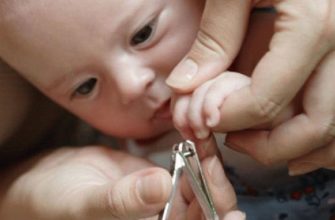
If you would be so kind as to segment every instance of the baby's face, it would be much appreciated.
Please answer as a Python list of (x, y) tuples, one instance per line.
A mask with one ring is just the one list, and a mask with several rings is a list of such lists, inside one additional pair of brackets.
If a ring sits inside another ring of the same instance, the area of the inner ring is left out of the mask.
[(11, 28), (6, 30), (7, 34), (0, 37), (6, 44), (0, 47), (0, 55), (20, 72), (43, 92), (57, 102), (97, 128), (109, 134), (124, 137), (145, 138), (155, 136), (173, 128), (169, 107), (171, 92), (164, 82), (173, 68), (182, 58), (190, 47), (195, 37), (203, 7), (203, 0), (101, 0), (97, 1), (87, 0), (30, 0), (23, 3), (18, 3), (12, 15), (8, 13), (6, 23), (11, 24)]

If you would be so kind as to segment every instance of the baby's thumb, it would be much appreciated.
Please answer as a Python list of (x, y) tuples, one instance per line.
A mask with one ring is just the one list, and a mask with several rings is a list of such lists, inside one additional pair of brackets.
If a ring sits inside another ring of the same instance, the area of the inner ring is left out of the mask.
[(88, 208), (95, 215), (96, 219), (136, 219), (155, 216), (162, 210), (169, 197), (172, 187), (170, 174), (166, 170), (159, 168), (151, 168), (136, 172), (122, 178), (110, 187), (106, 186), (97, 188)]
[(166, 83), (178, 92), (189, 92), (204, 82), (214, 77), (228, 68), (238, 52), (242, 43), (244, 37), (251, 6), (251, 1), (249, 0), (238, 1), (234, 0), (207, 0), (198, 35), (190, 51), (182, 61), (177, 65), (168, 78)]

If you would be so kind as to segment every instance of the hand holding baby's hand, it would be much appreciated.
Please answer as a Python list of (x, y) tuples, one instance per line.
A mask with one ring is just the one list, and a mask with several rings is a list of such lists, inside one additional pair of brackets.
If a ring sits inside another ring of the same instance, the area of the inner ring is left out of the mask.
[[(213, 78), (227, 69), (237, 54), (246, 30), (248, 18), (253, 3), (271, 3), (277, 12), (277, 16), (274, 26), (274, 34), (268, 46), (268, 50), (260, 60), (252, 72), (250, 85), (239, 90), (228, 98), (221, 109), (221, 122), (214, 130), (221, 132), (229, 132), (261, 127), (265, 124), (271, 124), (297, 97), (302, 100), (291, 113), (291, 118), (287, 118), (269, 129), (258, 131), (246, 131), (231, 133), (228, 137), (229, 144), (235, 148), (252, 156), (265, 164), (271, 164), (283, 160), (291, 160), (289, 166), (292, 174), (301, 174), (322, 167), (332, 168), (335, 160), (333, 154), (335, 146), (335, 101), (334, 97), (335, 91), (334, 83), (335, 77), (335, 5), (333, 0), (316, 1), (312, 0), (299, 1), (293, 0), (269, 1), (241, 1), (207, 0), (205, 9), (199, 32), (192, 48), (183, 61), (178, 64), (166, 82), (178, 93), (189, 93), (203, 83)], [(204, 122), (193, 120), (191, 128), (195, 128), (198, 137), (203, 137), (207, 135), (208, 131), (204, 129)], [(183, 125), (187, 119), (178, 119), (177, 126), (185, 134), (192, 135), (192, 130)], [(186, 98), (181, 98), (182, 102), (189, 103)], [(184, 111), (184, 115), (192, 114)]]
[[(221, 220), (245, 220), (245, 214), (237, 210), (237, 199), (233, 188), (226, 176), (219, 158), (220, 156), (216, 143), (212, 136), (205, 140), (201, 140), (196, 142), (197, 149), (203, 172), (217, 212)], [(187, 179), (184, 175), (181, 179), (180, 188), (180, 193), (176, 195), (174, 206), (175, 208), (172, 213), (170, 219), (191, 220), (199, 220), (204, 219), (200, 206), (191, 188)]]

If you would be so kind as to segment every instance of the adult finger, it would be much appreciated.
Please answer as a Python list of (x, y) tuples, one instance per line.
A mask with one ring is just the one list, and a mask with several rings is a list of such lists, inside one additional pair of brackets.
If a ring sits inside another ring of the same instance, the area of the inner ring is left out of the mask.
[(202, 164), (203, 168), (205, 177), (207, 181), (208, 187), (211, 193), (213, 200), (215, 206), (218, 213), (221, 217), (230, 211), (236, 210), (237, 206), (237, 202), (235, 192), (227, 177), (226, 176), (221, 163), (218, 157), (216, 155), (203, 159)]
[(321, 62), (319, 66), (315, 71), (313, 75), (305, 86), (305, 90), (303, 91), (302, 112), (294, 117), (273, 128), (272, 130), (254, 131), (246, 131), (231, 133), (227, 138), (228, 145), (234, 146), (243, 150), (260, 161), (266, 164), (270, 164), (282, 160), (288, 160), (300, 157), (320, 147), (328, 145), (335, 137), (335, 100), (333, 94), (335, 94), (335, 89), (334, 85), (335, 77), (334, 71), (335, 67), (335, 51), (327, 55)]
[[(216, 141), (213, 135), (211, 135), (211, 136), (204, 140), (195, 140), (194, 144), (195, 144), (198, 156), (200, 161), (208, 160), (208, 158), (219, 158), (220, 162), (220, 167), (222, 163), (222, 158), (219, 150), (217, 146)], [(181, 187), (183, 196), (186, 201), (190, 203), (194, 198), (194, 194), (188, 183), (188, 180), (187, 180), (184, 175), (181, 179)]]
[[(201, 163), (203, 170), (204, 175), (209, 189), (217, 212), (219, 216), (223, 217), (224, 216), (232, 211), (236, 211), (237, 207), (237, 202), (235, 193), (233, 188), (225, 174), (221, 163), (218, 157), (216, 155), (212, 156), (209, 156), (203, 159)], [(190, 204), (187, 213), (188, 219), (197, 219), (196, 217), (201, 216), (201, 210), (199, 204), (196, 199), (194, 194), (191, 190), (186, 178), (184, 178), (181, 185), (182, 193), (185, 200)]]
[(335, 23), (335, 7), (332, 1), (320, 1), (308, 0), (304, 1), (294, 0), (284, 0), (280, 1), (275, 1), (278, 17), (275, 23), (275, 33), (271, 41), (269, 51), (263, 56), (252, 74), (252, 81), (251, 85), (233, 94), (225, 101), (224, 106), (221, 110), (221, 121), (216, 130), (223, 131), (239, 130), (252, 127), (258, 124), (273, 120), (293, 98), (306, 82), (313, 70), (320, 61), (335, 45), (334, 35)]
[(313, 151), (296, 159), (289, 161), (288, 166), (290, 175), (299, 175), (307, 173), (315, 170), (321, 168), (326, 168), (335, 170), (335, 141), (332, 142), (332, 143), (325, 147), (320, 148)]
[(102, 186), (98, 186), (86, 193), (85, 197), (79, 203), (83, 202), (87, 206), (80, 210), (87, 210), (82, 219), (86, 219), (89, 216), (95, 219), (109, 218), (116, 219), (136, 219), (144, 217), (150, 217), (156, 215), (164, 206), (168, 199), (172, 187), (170, 174), (165, 169), (157, 168), (149, 168), (131, 174), (122, 178), (112, 185), (107, 184)]
[(256, 2), (249, 0), (240, 1), (232, 0), (208, 0), (206, 3), (204, 12), (197, 37), (190, 51), (182, 61), (182, 62), (177, 65), (167, 80), (167, 84), (176, 90), (182, 92), (189, 92), (191, 91), (203, 82), (215, 76), (227, 68), (235, 57), (241, 45), (245, 33), (252, 2)]

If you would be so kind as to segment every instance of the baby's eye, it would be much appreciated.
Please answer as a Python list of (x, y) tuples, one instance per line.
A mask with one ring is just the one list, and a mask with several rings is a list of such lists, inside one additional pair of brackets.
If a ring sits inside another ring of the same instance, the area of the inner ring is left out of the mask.
[(86, 96), (90, 94), (94, 89), (96, 85), (97, 81), (97, 79), (95, 78), (90, 78), (83, 83), (77, 88), (76, 89), (73, 95), (74, 96), (78, 95), (81, 96)]
[(145, 26), (136, 33), (132, 38), (130, 44), (133, 46), (135, 46), (145, 42), (146, 41), (150, 38), (153, 32), (153, 23), (151, 22)]

